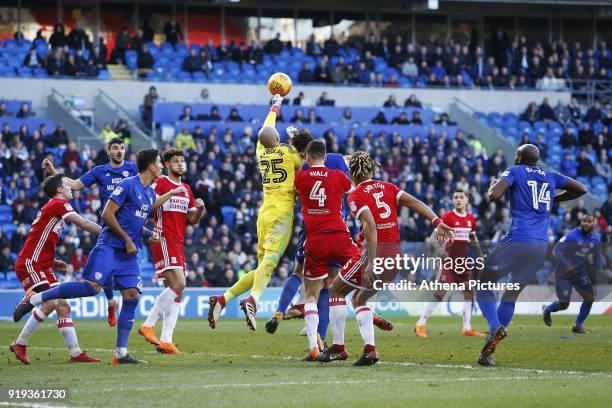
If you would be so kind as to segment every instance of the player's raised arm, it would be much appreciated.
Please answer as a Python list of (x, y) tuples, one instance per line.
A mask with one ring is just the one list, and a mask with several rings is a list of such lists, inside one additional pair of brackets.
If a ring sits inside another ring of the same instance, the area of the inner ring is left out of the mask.
[(73, 223), (82, 229), (91, 233), (98, 235), (100, 234), (101, 228), (97, 223), (88, 220), (84, 218), (75, 212), (66, 217), (66, 221)]
[(153, 205), (153, 211), (154, 211), (161, 206), (173, 196), (175, 195), (182, 194), (187, 192), (186, 188), (184, 186), (180, 186), (166, 193), (161, 196), (157, 197)]
[(586, 187), (581, 183), (567, 176), (567, 184), (563, 189), (564, 191), (554, 196), (553, 202), (560, 202), (574, 200), (587, 193)]
[(275, 127), (276, 119), (280, 112), (280, 108), (282, 104), (283, 97), (277, 94), (272, 97), (272, 105), (262, 127), (258, 133), (257, 151), (259, 151), (263, 148), (270, 148), (280, 144), (280, 137)]
[(433, 210), (420, 200), (405, 191), (401, 191), (399, 198), (399, 204), (404, 207), (412, 209), (419, 214), (427, 219), (433, 224), (437, 231), (437, 236), (448, 238), (452, 238), (452, 228), (442, 222), (441, 218), (436, 215)]
[(125, 244), (126, 248), (126, 253), (129, 255), (134, 255), (137, 251), (136, 245), (125, 231), (121, 227), (116, 217), (116, 214), (124, 200), (115, 201), (117, 196), (125, 195), (128, 193), (121, 190), (117, 193), (118, 189), (122, 189), (119, 186), (108, 201), (102, 213), (102, 218), (114, 234), (118, 236)]
[[(85, 186), (83, 182), (79, 179), (75, 180), (65, 176), (65, 178), (72, 191), (78, 190), (82, 190)], [(42, 163), (42, 168), (51, 175), (57, 174), (58, 172), (54, 165), (52, 161), (48, 159), (44, 159)]]

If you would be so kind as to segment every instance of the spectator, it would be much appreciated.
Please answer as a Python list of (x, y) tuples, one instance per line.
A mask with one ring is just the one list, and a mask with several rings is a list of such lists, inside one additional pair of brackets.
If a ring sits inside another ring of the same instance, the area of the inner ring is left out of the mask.
[(183, 107), (183, 113), (179, 116), (179, 120), (182, 121), (191, 121), (196, 120), (196, 117), (192, 114), (192, 110), (191, 106), (187, 105)]
[(527, 121), (531, 123), (532, 124), (539, 120), (540, 119), (539, 117), (538, 108), (535, 102), (531, 102), (528, 106), (525, 111), (520, 117), (521, 120)]
[(379, 111), (379, 112), (371, 121), (372, 124), (388, 124), (388, 122), (385, 116), (384, 111)]
[(183, 70), (191, 73), (195, 72), (202, 71), (203, 63), (204, 62), (202, 58), (198, 53), (198, 50), (194, 48), (191, 48), (188, 56), (184, 59), (183, 64)]
[(408, 118), (406, 112), (401, 112), (400, 115), (394, 118), (391, 123), (393, 124), (406, 125), (410, 124), (411, 122)]
[(126, 120), (120, 119), (118, 122), (116, 130), (117, 135), (123, 140), (126, 145), (128, 149), (131, 143), (131, 132), (128, 124)]
[(568, 106), (568, 111), (569, 109), (571, 119), (576, 123), (580, 122), (581, 118), (582, 120), (582, 115), (580, 106), (579, 106), (576, 98), (574, 97), (573, 96)]
[[(115, 43), (115, 48), (111, 54), (111, 61), (116, 64), (122, 64), (125, 60), (125, 53), (129, 48), (131, 44), (131, 39), (127, 27), (123, 27), (117, 36)], [(136, 51), (141, 52), (143, 48), (141, 48)]]
[(23, 66), (33, 68), (38, 68), (42, 67), (43, 63), (42, 59), (39, 58), (37, 53), (36, 51), (36, 47), (32, 47), (29, 52), (25, 57), (23, 62)]
[(146, 74), (151, 71), (155, 62), (153, 57), (148, 48), (148, 44), (143, 44), (141, 50), (138, 54), (138, 68), (139, 76), (143, 78), (146, 77)]
[(55, 24), (53, 32), (49, 40), (49, 44), (52, 50), (60, 49), (67, 45), (67, 38), (64, 32), (64, 25), (59, 22)]
[(324, 122), (322, 118), (318, 116), (317, 115), (315, 109), (309, 109), (308, 112), (308, 118), (306, 119), (306, 123), (313, 124), (323, 123)]
[(89, 78), (94, 78), (98, 77), (100, 72), (100, 68), (95, 64), (93, 59), (88, 59), (82, 71), (83, 75)]
[(595, 167), (585, 151), (581, 150), (578, 157), (577, 162), (578, 166), (577, 171), (578, 176), (588, 177), (592, 177), (597, 175)]
[(67, 43), (70, 48), (76, 50), (87, 50), (91, 48), (91, 44), (87, 35), (85, 31), (80, 27), (80, 23), (77, 21), (74, 26), (67, 38)]
[(422, 120), (420, 111), (416, 110), (412, 112), (412, 116), (411, 123), (415, 125), (423, 125), (423, 121)]
[(106, 69), (106, 56), (102, 54), (100, 47), (94, 47), (93, 51), (90, 55), (89, 61), (92, 61), (93, 63), (99, 70)]
[(391, 108), (391, 107), (395, 108), (399, 107), (397, 103), (395, 95), (391, 94), (388, 98), (384, 103), (383, 106), (385, 108)]
[(55, 48), (47, 57), (46, 66), (48, 75), (53, 76), (60, 76), (65, 74), (64, 66), (64, 62), (61, 48)]
[(151, 86), (147, 94), (145, 95), (143, 103), (144, 108), (143, 109), (143, 119), (145, 123), (150, 127), (153, 119), (153, 107), (159, 98), (157, 92), (156, 87)]
[(141, 50), (143, 45), (148, 43), (148, 41), (146, 41), (144, 37), (144, 33), (142, 29), (137, 29), (136, 34), (132, 37), (131, 42), (131, 49), (134, 50)]
[(305, 98), (305, 96), (303, 92), (299, 92), (298, 96), (297, 97), (293, 99), (293, 105), (296, 106), (302, 106), (304, 102)]
[(414, 63), (414, 58), (410, 57), (403, 63), (401, 68), (402, 72), (402, 75), (414, 80), (418, 75), (418, 68), (415, 62)]
[(603, 116), (601, 108), (601, 104), (599, 100), (595, 100), (594, 105), (593, 105), (588, 109), (584, 118), (585, 121), (592, 123), (598, 122), (602, 120)]
[(404, 103), (404, 107), (411, 107), (418, 108), (422, 108), (422, 104), (419, 102), (414, 94), (411, 94), (406, 100)]
[(333, 57), (337, 55), (339, 50), (339, 45), (335, 38), (334, 34), (332, 32), (329, 39), (324, 42), (324, 52), (329, 58)]
[(349, 124), (353, 123), (352, 112), (352, 110), (348, 107), (343, 110), (342, 121), (343, 124)]
[(566, 107), (560, 99), (554, 109), (555, 118), (559, 123), (564, 124), (570, 119), (570, 112), (567, 106)]
[(173, 15), (171, 20), (166, 22), (163, 29), (163, 34), (164, 32), (166, 42), (170, 43), (174, 46), (175, 45), (183, 40), (183, 34), (180, 25), (176, 20), (176, 15)]
[(66, 75), (70, 76), (75, 77), (81, 76), (83, 74), (82, 69), (83, 67), (78, 64), (74, 55), (68, 55), (64, 69), (66, 74)]
[(329, 72), (329, 70), (327, 66), (327, 60), (323, 57), (319, 62), (316, 69), (315, 70), (314, 75), (316, 82), (324, 83), (331, 82), (331, 76)]
[(563, 134), (561, 135), (560, 140), (560, 144), (563, 148), (567, 148), (575, 146), (577, 143), (576, 134), (575, 136), (574, 128), (570, 126), (566, 127)]
[(335, 100), (329, 99), (328, 97), (328, 93), (325, 91), (324, 90), (318, 100), (317, 105), (322, 106), (335, 106)]
[(62, 124), (58, 124), (53, 133), (49, 137), (47, 144), (53, 147), (60, 147), (64, 148), (68, 145), (69, 141), (68, 135), (65, 129)]
[(595, 134), (594, 133), (590, 126), (589, 122), (583, 122), (582, 128), (580, 130), (578, 135), (579, 145), (585, 147), (590, 144), (595, 144), (596, 142)]
[(4, 244), (1, 251), (0, 256), (0, 271), (4, 272), (6, 276), (6, 273), (14, 270), (14, 262), (10, 252), (10, 247)]
[(292, 123), (304, 123), (306, 122), (306, 118), (303, 116), (303, 112), (302, 109), (296, 109), (293, 116), (290, 121)]
[(188, 132), (187, 128), (182, 128), (180, 132), (176, 136), (175, 143), (176, 149), (191, 150), (196, 150), (196, 145), (193, 136)]
[(22, 103), (18, 111), (15, 116), (18, 118), (27, 118), (31, 116), (33, 116), (33, 114), (30, 110), (30, 105), (27, 103)]
[(280, 33), (277, 33), (274, 39), (271, 40), (267, 43), (265, 48), (268, 53), (275, 55), (280, 53), (283, 47), (282, 41), (280, 39)]
[(226, 121), (231, 122), (244, 122), (244, 120), (239, 114), (237, 109), (236, 108), (232, 108), (230, 112), (230, 114), (226, 120)]
[(313, 73), (310, 68), (310, 65), (306, 62), (305, 62), (302, 67), (298, 75), (298, 81), (301, 83), (310, 83), (315, 82), (315, 78)]
[(114, 138), (119, 137), (117, 133), (113, 130), (112, 122), (106, 122), (103, 128), (99, 134), (99, 136), (106, 145), (110, 140)]
[(577, 174), (578, 163), (574, 159), (569, 153), (565, 153), (561, 162), (560, 167), (561, 173), (567, 176), (575, 178)]
[(554, 111), (550, 105), (547, 97), (544, 97), (542, 103), (539, 107), (537, 116), (538, 116), (540, 120), (546, 121), (550, 120), (551, 121), (555, 121), (556, 117)]

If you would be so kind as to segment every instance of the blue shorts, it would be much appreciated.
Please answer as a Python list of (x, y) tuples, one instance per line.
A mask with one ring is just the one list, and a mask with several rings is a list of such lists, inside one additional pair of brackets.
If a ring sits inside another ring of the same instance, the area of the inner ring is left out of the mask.
[[(295, 260), (298, 264), (303, 265), (305, 259), (304, 250), (304, 246), (306, 239), (306, 231), (303, 225), (298, 235), (298, 241), (296, 247), (295, 256)], [(338, 264), (337, 262), (332, 261), (327, 265), (334, 268), (342, 268), (343, 265)]]
[(572, 288), (575, 288), (581, 295), (584, 293), (594, 293), (593, 285), (585, 267), (580, 267), (576, 268), (574, 273), (571, 274), (567, 273), (564, 266), (558, 266), (555, 271), (556, 279), (556, 292), (560, 302), (569, 302), (571, 297)]
[(510, 242), (501, 240), (494, 248), (485, 261), (485, 267), (481, 275), (485, 281), (491, 281), (495, 282), (506, 275), (511, 274), (510, 282), (519, 284), (524, 286), (531, 282), (538, 270), (542, 267), (548, 248), (548, 244), (546, 241), (522, 242)]
[(83, 272), (83, 279), (95, 282), (104, 287), (114, 287), (120, 290), (134, 288), (141, 292), (142, 288), (142, 284), (138, 259), (137, 255), (128, 256), (124, 250), (101, 244), (95, 246), (90, 253), (85, 265)]

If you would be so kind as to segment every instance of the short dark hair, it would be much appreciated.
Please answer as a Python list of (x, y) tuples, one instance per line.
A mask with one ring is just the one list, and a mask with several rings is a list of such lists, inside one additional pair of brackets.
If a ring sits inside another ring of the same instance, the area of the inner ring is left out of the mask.
[(458, 193), (462, 193), (466, 195), (467, 197), (467, 192), (465, 190), (461, 189), (455, 189), (454, 193), (452, 194)]
[(306, 149), (310, 142), (314, 141), (314, 138), (308, 129), (303, 128), (298, 130), (298, 132), (293, 136), (292, 140), (292, 144), (299, 153), (303, 153)]
[(163, 155), (163, 162), (165, 163), (170, 161), (173, 157), (177, 156), (184, 157), (184, 151), (180, 149), (174, 149), (174, 148), (166, 151)]
[(125, 144), (125, 141), (119, 137), (113, 137), (107, 144), (107, 149), (110, 149), (113, 144)]
[(154, 163), (159, 156), (159, 152), (155, 149), (145, 149), (140, 151), (136, 155), (136, 160), (138, 172), (139, 173), (146, 171), (149, 166)]
[(312, 157), (316, 159), (321, 159), (325, 157), (326, 151), (326, 145), (325, 141), (321, 140), (312, 140), (308, 145), (306, 149), (306, 153)]
[(66, 175), (59, 173), (45, 178), (41, 186), (45, 194), (49, 198), (54, 198), (57, 193), (57, 189), (63, 186), (63, 180)]

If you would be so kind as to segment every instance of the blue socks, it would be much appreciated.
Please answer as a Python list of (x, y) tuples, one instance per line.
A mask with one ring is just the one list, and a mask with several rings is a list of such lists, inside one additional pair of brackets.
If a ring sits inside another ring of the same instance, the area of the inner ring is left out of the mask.
[(486, 319), (489, 326), (490, 332), (494, 331), (500, 324), (497, 312), (497, 304), (495, 296), (493, 291), (489, 290), (480, 290), (476, 292), (476, 296), (477, 302), (482, 313)]
[(329, 314), (329, 301), (330, 297), (328, 289), (324, 288), (320, 292), (317, 304), (317, 306), (319, 317), (318, 332), (322, 340), (325, 341), (326, 337), (327, 330), (329, 323), (330, 319)]
[(114, 295), (113, 294), (113, 288), (111, 287), (103, 287), (104, 292), (107, 299), (109, 300), (113, 299)]
[[(299, 288), (302, 283), (300, 278), (297, 275), (293, 274), (286, 280), (281, 294), (276, 312), (280, 312), (284, 314), (292, 300), (296, 294)], [(321, 310), (319, 307), (319, 311)]]
[(45, 291), (41, 294), (43, 302), (55, 299), (68, 299), (93, 296), (99, 293), (92, 285), (85, 281), (81, 281), (79, 282), (67, 282)]
[(125, 299), (124, 297), (123, 302), (119, 316), (118, 323), (117, 341), (116, 346), (118, 347), (127, 348), (128, 340), (134, 322), (135, 312), (138, 302), (138, 298), (134, 299)]
[(509, 327), (508, 326), (513, 316), (516, 302), (514, 301), (508, 301), (500, 303), (497, 309), (497, 314), (499, 323), (505, 327)]
[(548, 305), (544, 310), (545, 312), (550, 313), (556, 312), (561, 309), (559, 309), (559, 302), (557, 301)]
[(580, 311), (575, 322), (576, 327), (577, 326), (582, 326), (583, 322), (585, 321), (589, 314), (593, 303), (589, 303), (583, 302), (580, 307)]

